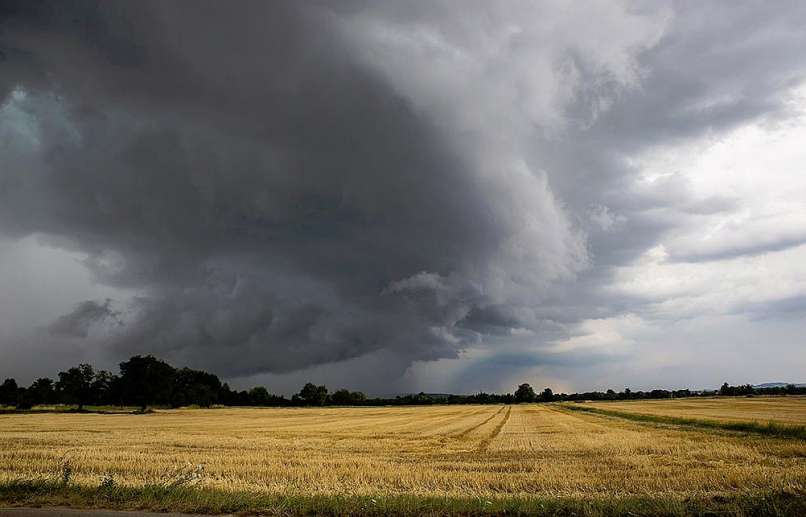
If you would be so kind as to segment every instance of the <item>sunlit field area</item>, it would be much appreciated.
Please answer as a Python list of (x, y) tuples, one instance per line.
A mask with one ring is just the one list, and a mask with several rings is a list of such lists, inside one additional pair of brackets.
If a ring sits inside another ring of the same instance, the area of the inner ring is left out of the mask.
[[(565, 409), (557, 405), (528, 404), (508, 406), (445, 406), (390, 408), (256, 409), (165, 410), (149, 414), (0, 414), (0, 482), (46, 481), (83, 487), (175, 487), (276, 496), (391, 497), (400, 496), (477, 499), (481, 505), (510, 500), (546, 499), (605, 500), (636, 497), (681, 501), (691, 497), (730, 497), (776, 492), (802, 495), (806, 484), (806, 440), (717, 430), (655, 425)], [(731, 400), (692, 402), (705, 415), (711, 406), (716, 414), (766, 414), (764, 408), (749, 409), (757, 401)], [(777, 399), (778, 409), (790, 421), (802, 421), (806, 407), (801, 399)], [(663, 403), (635, 403), (634, 408), (663, 407)]]
[(597, 408), (642, 414), (648, 414), (674, 417), (695, 418), (733, 422), (773, 422), (796, 425), (806, 425), (806, 397), (800, 396), (778, 397), (760, 396), (744, 398), (740, 397), (720, 398), (689, 398), (665, 400), (650, 400), (618, 402), (592, 402), (586, 404)]

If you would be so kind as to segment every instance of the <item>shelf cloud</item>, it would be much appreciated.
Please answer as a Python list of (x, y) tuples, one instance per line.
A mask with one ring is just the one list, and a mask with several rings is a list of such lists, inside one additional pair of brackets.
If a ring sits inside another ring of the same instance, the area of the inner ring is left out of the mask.
[[(766, 137), (784, 141), (801, 128), (806, 10), (801, 4), (668, 2), (651, 6), (598, 1), (576, 10), (561, 2), (209, 2), (5, 2), (0, 14), (0, 237), (12, 247), (35, 237), (37, 253), (68, 253), (88, 274), (87, 289), (76, 290), (74, 299), (0, 335), (0, 358), (34, 373), (63, 365), (64, 356), (113, 362), (141, 352), (237, 378), (268, 376), (281, 384), (326, 371), (376, 390), (390, 379), (457, 391), (505, 386), (520, 374), (582, 387), (607, 380), (618, 365), (641, 364), (649, 371), (655, 348), (639, 346), (662, 330), (665, 318), (723, 318), (706, 306), (695, 316), (683, 304), (716, 287), (721, 262), (764, 260), (777, 253), (804, 254), (802, 191), (803, 154), (758, 171), (731, 164), (718, 142), (740, 137), (763, 150)], [(803, 321), (803, 305), (782, 302), (806, 295), (800, 270), (786, 261), (777, 281), (801, 286), (762, 307)], [(0, 279), (21, 294), (0, 300), (4, 306), (38, 299), (11, 260), (0, 263)], [(699, 286), (654, 297), (651, 282), (675, 283), (682, 266), (695, 268)], [(731, 331), (710, 320), (703, 331), (722, 344)], [(805, 354), (781, 338), (794, 364), (803, 364)], [(60, 349), (48, 365), (40, 350)], [(95, 298), (82, 296), (96, 287), (105, 291)], [(747, 309), (748, 326), (761, 308)], [(736, 376), (748, 369), (736, 358)], [(367, 361), (378, 374), (366, 376)], [(562, 343), (584, 343), (566, 351)]]

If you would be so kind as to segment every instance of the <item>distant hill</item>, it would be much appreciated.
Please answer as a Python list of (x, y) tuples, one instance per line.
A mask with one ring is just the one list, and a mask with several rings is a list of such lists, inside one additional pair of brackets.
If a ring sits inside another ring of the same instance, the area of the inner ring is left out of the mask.
[(789, 385), (789, 384), (793, 384), (797, 387), (806, 387), (806, 383), (795, 383), (773, 382), (766, 382), (768, 383), (757, 384), (752, 387), (760, 389), (771, 388), (776, 388), (785, 387)]

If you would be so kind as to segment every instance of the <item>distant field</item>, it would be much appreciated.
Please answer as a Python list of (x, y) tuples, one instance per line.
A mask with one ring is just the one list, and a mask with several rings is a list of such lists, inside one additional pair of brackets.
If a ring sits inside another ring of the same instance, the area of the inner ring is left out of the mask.
[[(79, 503), (203, 511), (245, 509), (242, 505), (263, 505), (272, 499), (225, 498), (227, 493), (251, 494), (255, 497), (356, 498), (360, 501), (408, 501), (413, 498), (463, 501), (474, 510), (499, 509), (510, 502), (567, 500), (602, 502), (649, 498), (671, 504), (687, 499), (752, 497), (757, 494), (786, 493), (801, 501), (806, 487), (806, 444), (804, 440), (651, 425), (561, 409), (550, 405), (520, 405), (512, 406), (449, 406), (378, 408), (168, 410), (144, 415), (102, 414), (0, 414), (0, 486), (0, 501), (23, 503), (50, 502), (48, 490), (70, 485)], [(692, 401), (700, 414), (725, 415), (800, 413), (781, 415), (791, 422), (803, 421), (806, 405), (802, 399), (786, 398), (774, 403), (759, 399)], [(183, 503), (136, 501), (149, 489), (152, 499), (171, 489), (184, 490), (190, 487), (206, 490), (237, 506), (188, 499)], [(667, 407), (687, 411), (675, 401), (618, 405), (643, 411)], [(118, 496), (98, 502), (95, 490), (121, 490)]]
[(776, 422), (784, 424), (806, 425), (806, 397), (800, 396), (774, 397), (770, 396), (755, 397), (695, 398), (672, 399), (666, 400), (624, 401), (590, 402), (584, 404), (594, 407), (633, 413), (739, 422), (753, 421), (758, 422)]
[[(12, 406), (4, 406), (0, 405), (0, 414), (5, 413), (13, 413), (17, 414), (30, 413), (51, 413), (55, 412), (66, 413), (73, 413), (78, 412), (76, 405), (56, 404), (50, 405), (36, 405), (29, 409), (19, 410)], [(135, 412), (140, 408), (133, 406), (119, 406), (97, 405), (84, 405), (83, 412), (110, 413), (118, 413), (127, 414)]]

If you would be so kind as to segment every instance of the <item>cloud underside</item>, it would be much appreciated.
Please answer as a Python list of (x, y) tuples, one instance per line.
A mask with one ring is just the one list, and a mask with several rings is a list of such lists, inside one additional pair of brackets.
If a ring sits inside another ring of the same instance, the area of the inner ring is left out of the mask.
[[(400, 375), (414, 362), (458, 358), (464, 351), (485, 349), (495, 369), (518, 363), (571, 365), (615, 360), (626, 352), (618, 342), (571, 347), (578, 334), (609, 335), (590, 321), (622, 321), (626, 313), (658, 318), (658, 302), (623, 277), (633, 267), (673, 269), (797, 248), (806, 240), (790, 211), (755, 213), (739, 192), (703, 191), (677, 171), (652, 176), (639, 158), (758, 122), (784, 123), (792, 117), (791, 94), (805, 72), (803, 9), (798, 3), (776, 9), (675, 3), (650, 10), (608, 1), (575, 13), (558, 3), (466, 3), (458, 16), (452, 4), (200, 2), (89, 2), (11, 2), (0, 14), (1, 102), (0, 234), (12, 239), (37, 235), (44, 244), (78, 253), (94, 281), (121, 293), (115, 300), (83, 300), (44, 329), (49, 341), (116, 357), (145, 352), (231, 376), (289, 372), (372, 356), (386, 357), (390, 374)], [(703, 241), (694, 231), (705, 223), (712, 230)]]

